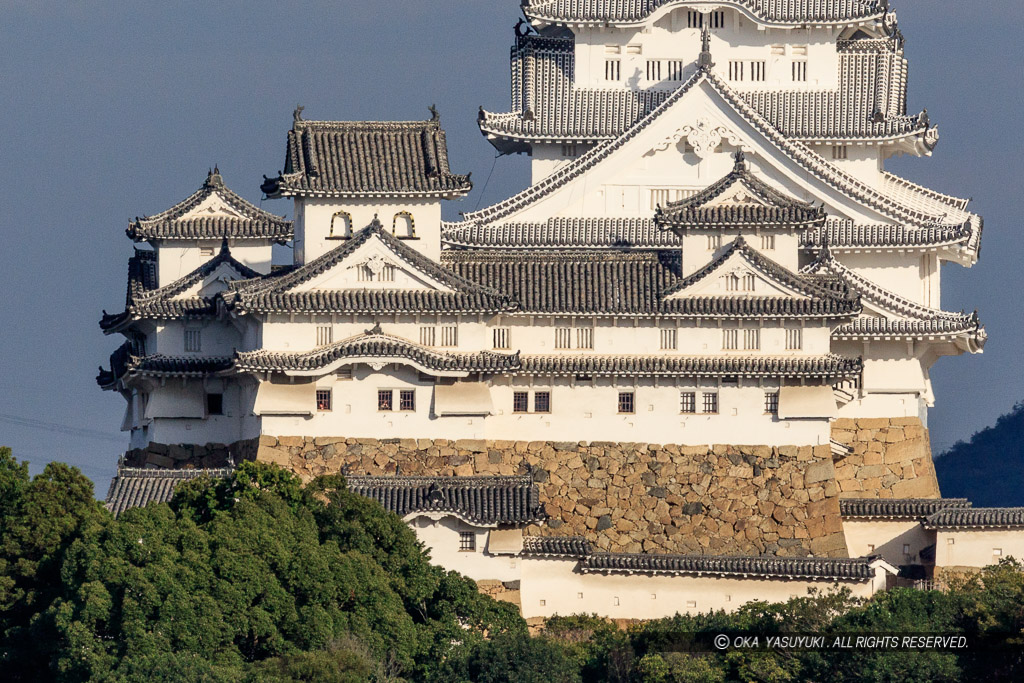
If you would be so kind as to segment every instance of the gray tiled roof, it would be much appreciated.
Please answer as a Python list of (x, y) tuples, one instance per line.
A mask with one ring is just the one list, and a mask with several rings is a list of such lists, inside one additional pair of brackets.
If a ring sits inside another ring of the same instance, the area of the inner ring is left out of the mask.
[(925, 528), (932, 529), (1024, 528), (1024, 507), (1006, 508), (944, 508), (927, 517), (923, 524)]
[(346, 480), (350, 491), (377, 501), (386, 509), (402, 517), (416, 513), (451, 513), (469, 522), (486, 525), (503, 524), (527, 524), (544, 520), (546, 516), (541, 505), (537, 488), (530, 475), (517, 476), (417, 477), (391, 476), (347, 476)]
[(447, 246), (454, 248), (556, 249), (650, 249), (681, 248), (681, 239), (671, 231), (660, 229), (650, 218), (593, 217), (584, 218), (570, 217), (553, 217), (544, 222), (526, 223), (482, 224), (466, 222), (442, 223), (442, 239)]
[[(808, 298), (782, 297), (741, 297), (717, 296), (664, 299), (693, 278), (680, 278), (678, 253), (561, 250), (557, 251), (449, 250), (442, 253), (442, 262), (461, 276), (505, 293), (518, 303), (520, 312), (527, 313), (612, 315), (621, 314), (653, 314), (681, 317), (846, 317), (860, 310), (856, 298), (825, 288), (819, 281), (792, 274), (784, 275), (780, 266), (765, 264), (764, 268), (798, 287)], [(768, 259), (755, 255), (759, 263)]]
[(950, 245), (967, 245), (977, 228), (970, 220), (957, 225), (937, 225), (929, 227), (913, 228), (902, 225), (880, 224), (855, 224), (851, 221), (829, 219), (822, 227), (809, 229), (800, 235), (801, 247), (812, 250), (821, 248), (826, 246), (834, 250), (853, 249), (898, 249), (910, 247), (933, 248)]
[(694, 377), (721, 377), (725, 376), (803, 378), (833, 381), (859, 376), (863, 366), (861, 359), (828, 354), (823, 356), (787, 356), (783, 357), (761, 356), (640, 356), (618, 355), (614, 356), (578, 355), (522, 356), (522, 372), (526, 374), (549, 375)]
[[(293, 222), (263, 210), (249, 202), (226, 187), (217, 169), (210, 172), (202, 187), (186, 199), (171, 208), (156, 215), (132, 221), (126, 231), (129, 237), (136, 241), (173, 239), (181, 240), (229, 238), (235, 240), (260, 239), (284, 242), (293, 238)], [(238, 215), (234, 216), (196, 216), (188, 218), (182, 217), (213, 195), (218, 197)]]
[(752, 577), (772, 577), (797, 579), (848, 580), (869, 580), (875, 575), (868, 558), (788, 558), (761, 556), (746, 557), (600, 553), (587, 555), (580, 563), (579, 570), (584, 573), (670, 574), (698, 575), (707, 574), (725, 576)]
[[(881, 19), (888, 10), (888, 0), (720, 0), (720, 5), (739, 9), (766, 23), (819, 24), (834, 24), (855, 23), (872, 19)], [(522, 0), (523, 11), (528, 18), (546, 23), (587, 24), (631, 24), (641, 22), (662, 7), (684, 4), (679, 0)]]
[(179, 470), (120, 467), (111, 482), (106, 498), (105, 505), (115, 517), (130, 508), (146, 506), (151, 503), (159, 503), (170, 502), (177, 484), (203, 476), (222, 477), (230, 476), (231, 468), (209, 469), (189, 469)]
[[(225, 301), (240, 311), (263, 313), (272, 312), (371, 313), (380, 314), (401, 312), (491, 313), (513, 309), (516, 305), (507, 295), (501, 294), (481, 283), (468, 280), (412, 249), (384, 229), (380, 222), (375, 219), (372, 223), (355, 234), (338, 247), (301, 267), (248, 281), (232, 283), (230, 291), (224, 294)], [(354, 252), (373, 236), (379, 237), (397, 256), (411, 267), (442, 283), (453, 291), (402, 289), (366, 289), (291, 291), (296, 287), (326, 272)]]
[[(512, 51), (512, 112), (499, 113), (480, 111), (479, 126), (497, 148), (507, 151), (524, 151), (523, 141), (599, 141), (616, 137), (671, 96), (673, 81), (645, 89), (577, 87), (574, 81), (575, 62), (572, 39), (531, 36), (519, 39)], [(938, 134), (925, 115), (906, 116), (907, 64), (897, 39), (864, 41), (845, 41), (839, 45), (838, 87), (834, 90), (745, 90), (738, 95), (786, 136), (803, 141), (826, 142), (863, 139), (880, 140), (918, 138), (927, 150), (936, 146)], [(686, 74), (693, 68), (687, 61)]]
[(110, 356), (110, 370), (101, 368), (96, 379), (98, 385), (105, 389), (113, 389), (117, 381), (127, 376), (142, 376), (163, 378), (174, 377), (207, 377), (231, 367), (232, 359), (224, 357), (199, 357), (171, 356), (160, 354), (146, 356), (137, 354), (131, 341), (125, 343)]
[(246, 266), (232, 257), (224, 238), (220, 252), (216, 256), (181, 278), (161, 288), (150, 288), (155, 282), (156, 259), (147, 252), (137, 251), (135, 256), (130, 259), (128, 297), (125, 311), (117, 314), (104, 314), (99, 325), (107, 333), (120, 329), (127, 322), (142, 319), (174, 319), (214, 314), (216, 308), (214, 298), (197, 296), (177, 297), (180, 293), (201, 282), (223, 264), (228, 264), (243, 278), (259, 277), (259, 273)]
[(260, 188), (269, 196), (291, 196), (296, 195), (361, 197), (386, 195), (452, 197), (463, 196), (473, 188), (468, 176), (452, 174), (449, 169), (446, 138), (437, 116), (428, 121), (392, 122), (304, 121), (297, 109), (294, 124), (288, 134), (285, 167), (280, 177), (267, 180)]
[(576, 557), (581, 558), (590, 555), (593, 551), (593, 546), (585, 537), (577, 536), (525, 536), (522, 554), (526, 556), (555, 557)]
[[(797, 200), (778, 191), (752, 174), (742, 152), (736, 152), (734, 167), (731, 172), (695, 195), (657, 208), (654, 219), (657, 226), (677, 230), (700, 229), (719, 229), (729, 227), (791, 228), (802, 229), (822, 226), (827, 218), (824, 207)], [(749, 196), (747, 203), (711, 205), (735, 184), (740, 184)]]
[(234, 368), (247, 372), (317, 370), (342, 359), (378, 359), (385, 362), (401, 359), (410, 361), (429, 370), (438, 371), (501, 373), (520, 368), (519, 355), (490, 352), (466, 353), (439, 352), (404, 339), (385, 334), (370, 332), (306, 352), (278, 352), (263, 350), (235, 353)]
[(940, 510), (948, 508), (971, 508), (971, 502), (964, 498), (939, 498), (937, 499), (840, 499), (840, 513), (843, 518), (890, 519), (922, 519)]

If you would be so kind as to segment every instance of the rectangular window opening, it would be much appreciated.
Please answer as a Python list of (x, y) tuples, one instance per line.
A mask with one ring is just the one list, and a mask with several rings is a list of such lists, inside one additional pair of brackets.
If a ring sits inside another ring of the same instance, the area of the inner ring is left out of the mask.
[(618, 412), (621, 414), (631, 414), (635, 413), (635, 393), (631, 391), (618, 392)]
[(791, 328), (786, 330), (786, 350), (802, 350), (802, 328)]
[(593, 328), (579, 328), (576, 330), (577, 334), (577, 348), (582, 349), (594, 349), (593, 332)]
[(722, 350), (737, 350), (738, 348), (739, 331), (736, 329), (722, 329)]
[(565, 327), (555, 329), (555, 349), (567, 349), (571, 348), (571, 328)]
[(765, 414), (776, 415), (778, 414), (779, 400), (779, 392), (776, 390), (770, 390), (765, 392)]
[(551, 413), (551, 393), (548, 391), (538, 391), (534, 393), (534, 412), (539, 413)]
[(206, 399), (207, 415), (223, 415), (223, 393), (206, 393)]
[(605, 65), (605, 77), (606, 81), (620, 81), (620, 60), (615, 59), (613, 60), (606, 60)]
[(493, 349), (510, 349), (510, 328), (504, 327), (506, 328), (495, 328), (493, 331)]
[(441, 327), (442, 334), (441, 345), (443, 347), (454, 347), (458, 346), (458, 328), (454, 325), (450, 325)]
[(318, 325), (316, 328), (316, 343), (317, 347), (330, 345), (333, 341), (333, 329), (331, 325)]
[(394, 408), (393, 403), (393, 390), (378, 390), (378, 411), (393, 411)]
[(330, 411), (332, 410), (332, 390), (328, 388), (329, 389), (316, 389), (316, 400), (317, 410), (321, 412)]
[(184, 347), (186, 352), (196, 353), (201, 351), (201, 330), (197, 329), (186, 329), (184, 333)]
[(474, 532), (459, 532), (459, 548), (460, 552), (474, 552), (476, 549), (476, 538)]
[(516, 391), (513, 395), (513, 413), (528, 413), (529, 397), (529, 393), (525, 391)]
[(680, 395), (680, 412), (684, 414), (696, 414), (696, 392), (692, 391), (683, 391)]
[(703, 392), (702, 398), (703, 400), (703, 413), (708, 414), (717, 414), (719, 410), (718, 392)]
[(400, 402), (399, 409), (402, 411), (415, 411), (415, 390), (400, 390)]
[(678, 331), (674, 328), (670, 329), (666, 328), (660, 330), (660, 348), (663, 350), (676, 350), (678, 347)]
[(436, 327), (430, 326), (420, 327), (420, 345), (432, 347), (436, 345)]

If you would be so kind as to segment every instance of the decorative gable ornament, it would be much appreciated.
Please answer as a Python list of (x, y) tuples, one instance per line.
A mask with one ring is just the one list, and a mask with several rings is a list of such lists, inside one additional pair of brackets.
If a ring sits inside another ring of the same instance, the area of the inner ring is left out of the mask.
[(731, 144), (737, 146), (741, 145), (741, 139), (725, 127), (720, 125), (716, 125), (705, 117), (700, 117), (695, 123), (682, 126), (675, 131), (656, 146), (656, 150), (663, 151), (676, 144), (683, 139), (692, 147), (694, 152), (700, 159), (704, 159), (718, 147), (724, 138)]

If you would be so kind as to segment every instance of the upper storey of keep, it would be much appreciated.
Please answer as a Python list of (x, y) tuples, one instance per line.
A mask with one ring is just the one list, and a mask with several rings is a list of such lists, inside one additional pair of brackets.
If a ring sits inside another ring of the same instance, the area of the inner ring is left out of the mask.
[(937, 142), (937, 132), (924, 114), (907, 115), (907, 63), (903, 55), (903, 38), (884, 2), (805, 0), (721, 0), (717, 2), (563, 0), (531, 3), (523, 8), (536, 29), (519, 27), (511, 55), (512, 111), (503, 113), (480, 112), (481, 131), (503, 152), (524, 152), (539, 143), (593, 143), (613, 138), (655, 108), (694, 73), (703, 29), (708, 29), (715, 71), (787, 137), (805, 142), (823, 144), (867, 143), (886, 146), (900, 152), (928, 154)]
[(641, 26), (679, 8), (699, 8), (702, 12), (714, 8), (729, 8), (752, 21), (764, 26), (777, 26), (781, 27), (797, 25), (844, 26), (872, 22), (884, 18), (888, 10), (888, 0), (613, 0), (522, 0), (523, 13), (536, 25), (552, 24), (572, 27), (587, 26)]

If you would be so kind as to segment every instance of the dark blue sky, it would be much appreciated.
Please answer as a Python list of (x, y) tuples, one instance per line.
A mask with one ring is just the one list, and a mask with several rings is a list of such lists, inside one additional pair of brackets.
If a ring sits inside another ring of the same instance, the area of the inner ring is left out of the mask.
[[(131, 3), (104, 0), (45, 3), (34, 0), (0, 0), (0, 127), (0, 285), (3, 328), (0, 332), (0, 440), (38, 471), (49, 460), (72, 462), (93, 478), (103, 496), (125, 441), (118, 429), (124, 405), (120, 396), (98, 390), (93, 377), (122, 339), (102, 336), (97, 325), (101, 310), (122, 310), (131, 243), (123, 233), (129, 218), (162, 210), (193, 192), (216, 162), (231, 188), (258, 203), (261, 176), (281, 169), (292, 109), (300, 102), (308, 119), (426, 119), (428, 105), (436, 102), (447, 130), (453, 171), (472, 171), (476, 187), (470, 197), (447, 206), (446, 217), (499, 200), (527, 184), (527, 160), (521, 156), (498, 159), (474, 126), (478, 105), (500, 111), (509, 108), (508, 52), (518, 11), (517, 0), (397, 0), (368, 3), (313, 1), (290, 3), (258, 1)], [(1021, 356), (1023, 282), (1017, 217), (1024, 214), (1020, 186), (1024, 5), (1018, 0), (988, 0), (983, 4), (951, 0), (893, 2), (908, 40), (911, 110), (926, 107), (943, 136), (933, 157), (894, 159), (888, 168), (937, 190), (975, 198), (971, 208), (986, 217), (981, 262), (971, 270), (948, 264), (943, 269), (943, 307), (954, 310), (978, 308), (990, 335), (984, 356), (942, 359), (932, 371), (938, 403), (930, 416), (936, 452), (990, 423), (1023, 397)], [(281, 200), (263, 205), (279, 214), (289, 210)]]

